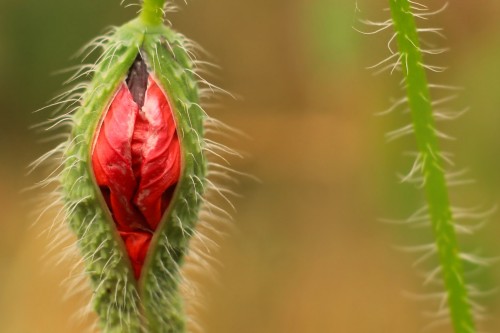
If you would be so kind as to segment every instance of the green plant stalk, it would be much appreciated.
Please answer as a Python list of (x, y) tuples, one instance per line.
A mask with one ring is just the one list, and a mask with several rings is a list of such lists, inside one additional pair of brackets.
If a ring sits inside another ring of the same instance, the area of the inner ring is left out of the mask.
[(411, 12), (409, 0), (390, 0), (390, 6), (394, 28), (397, 34), (397, 40), (406, 82), (407, 95), (413, 121), (414, 133), (421, 158), (425, 192), (434, 235), (440, 262), (442, 276), (446, 290), (452, 325), (456, 333), (472, 333), (476, 331), (463, 272), (462, 262), (459, 256), (459, 250), (456, 233), (454, 226), (445, 174), (443, 170), (444, 161), (440, 153), (439, 143), (434, 120), (428, 83), (424, 66), (415, 19)]
[(140, 20), (146, 25), (153, 26), (157, 26), (163, 24), (163, 17), (164, 13), (163, 10), (166, 0), (143, 0), (143, 2), (140, 16)]

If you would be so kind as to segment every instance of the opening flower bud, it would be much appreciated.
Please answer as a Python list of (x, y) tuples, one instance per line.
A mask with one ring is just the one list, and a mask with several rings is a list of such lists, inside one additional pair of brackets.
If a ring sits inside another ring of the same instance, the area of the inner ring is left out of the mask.
[(180, 146), (172, 111), (168, 98), (150, 74), (144, 61), (139, 55), (130, 70), (126, 81), (121, 84), (108, 109), (101, 120), (101, 124), (96, 133), (92, 155), (92, 165), (97, 183), (100, 188), (124, 244), (132, 265), (136, 279), (139, 279), (152, 237), (169, 205), (180, 176), (181, 159)]

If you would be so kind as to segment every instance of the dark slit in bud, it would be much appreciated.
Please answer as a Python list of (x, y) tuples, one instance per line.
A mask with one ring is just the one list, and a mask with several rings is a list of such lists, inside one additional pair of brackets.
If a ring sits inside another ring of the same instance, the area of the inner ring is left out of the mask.
[(126, 82), (129, 89), (132, 95), (134, 102), (141, 108), (144, 106), (145, 96), (147, 88), (148, 76), (149, 76), (146, 63), (143, 60), (140, 54), (138, 55), (129, 71), (128, 76)]

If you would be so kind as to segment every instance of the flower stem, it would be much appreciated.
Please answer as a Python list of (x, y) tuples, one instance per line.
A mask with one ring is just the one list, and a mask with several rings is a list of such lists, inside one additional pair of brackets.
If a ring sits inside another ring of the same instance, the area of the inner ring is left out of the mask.
[(163, 22), (164, 11), (163, 10), (166, 0), (143, 0), (142, 8), (141, 10), (140, 19), (145, 25), (152, 26), (157, 26), (162, 24)]
[(409, 0), (390, 0), (392, 18), (397, 37), (399, 52), (406, 83), (408, 101), (411, 111), (415, 137), (417, 142), (424, 180), (427, 203), (440, 262), (442, 278), (446, 289), (447, 297), (451, 320), (455, 333), (472, 333), (476, 331), (464, 277), (462, 264), (459, 253), (456, 233), (453, 220), (445, 174), (443, 170), (444, 161), (439, 147), (438, 136), (433, 115), (431, 98), (416, 25)]

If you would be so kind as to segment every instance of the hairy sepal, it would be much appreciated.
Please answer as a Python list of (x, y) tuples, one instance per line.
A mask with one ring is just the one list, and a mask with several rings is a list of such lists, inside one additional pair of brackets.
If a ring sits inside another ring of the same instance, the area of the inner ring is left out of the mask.
[[(179, 289), (179, 270), (188, 247), (189, 240), (193, 233), (203, 194), (206, 165), (203, 153), (203, 112), (198, 103), (198, 93), (196, 81), (191, 73), (191, 64), (181, 36), (166, 27), (155, 27), (154, 31), (135, 20), (116, 30), (104, 47), (102, 60), (96, 65), (92, 81), (82, 99), (82, 105), (74, 115), (73, 130), (65, 152), (65, 166), (60, 178), (67, 209), (67, 218), (72, 230), (76, 233), (93, 291), (93, 306), (100, 319), (100, 325), (104, 332), (164, 332), (179, 333), (185, 331), (185, 317)], [(94, 177), (91, 157), (95, 136), (103, 117), (139, 52), (156, 81), (168, 98), (176, 124), (181, 148), (181, 175), (171, 202), (153, 237), (139, 281), (136, 280), (122, 240), (117, 232), (115, 224)]]
[[(198, 90), (196, 81), (191, 73), (192, 67), (181, 36), (176, 35), (173, 31), (165, 27), (159, 36), (147, 35), (144, 41), (143, 48), (147, 62), (167, 97), (172, 108), (181, 147), (181, 175), (170, 205), (153, 238), (145, 265), (139, 287), (144, 303), (145, 314), (152, 327), (165, 327), (160, 332), (180, 332), (185, 328), (175, 327), (176, 322), (181, 323), (183, 316), (182, 303), (179, 292), (179, 270), (188, 248), (189, 241), (194, 232), (205, 187), (206, 163), (203, 153), (204, 139), (203, 127), (204, 113), (198, 103)], [(176, 305), (178, 312), (173, 311), (165, 318), (164, 309), (171, 307), (172, 303)]]

